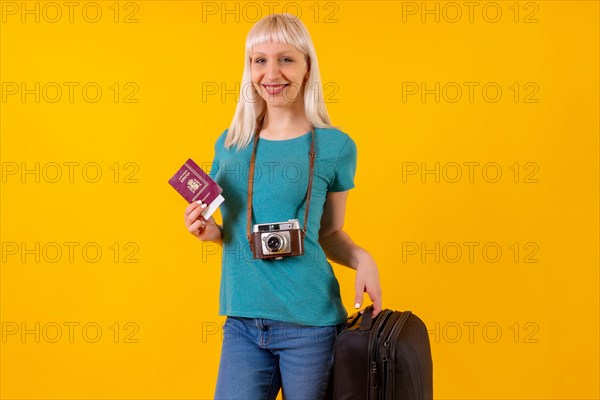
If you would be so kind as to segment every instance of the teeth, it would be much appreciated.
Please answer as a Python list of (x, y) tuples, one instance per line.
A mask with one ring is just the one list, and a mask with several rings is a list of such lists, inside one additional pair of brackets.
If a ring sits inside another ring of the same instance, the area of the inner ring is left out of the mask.
[(279, 91), (283, 89), (286, 85), (287, 84), (282, 84), (284, 85), (264, 85), (268, 92), (270, 93), (274, 93)]

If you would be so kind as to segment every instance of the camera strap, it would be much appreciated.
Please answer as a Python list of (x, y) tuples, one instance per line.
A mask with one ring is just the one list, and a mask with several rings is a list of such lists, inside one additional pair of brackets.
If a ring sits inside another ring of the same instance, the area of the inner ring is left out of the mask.
[[(252, 249), (252, 237), (251, 233), (252, 215), (252, 203), (253, 189), (254, 173), (255, 157), (261, 126), (262, 128), (262, 118), (260, 122), (257, 126), (254, 136), (254, 142), (249, 171), (248, 186), (247, 211), (247, 236)], [(314, 168), (314, 161), (316, 154), (314, 147), (314, 128), (311, 126), (311, 146), (309, 154), (309, 180), (305, 203), (304, 228), (303, 226), (302, 237), (305, 238), (310, 202), (310, 197), (312, 188)]]

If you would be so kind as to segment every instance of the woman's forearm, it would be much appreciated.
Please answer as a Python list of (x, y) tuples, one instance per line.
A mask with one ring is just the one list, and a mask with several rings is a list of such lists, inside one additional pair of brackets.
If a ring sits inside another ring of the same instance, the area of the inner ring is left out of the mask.
[(323, 237), (319, 237), (319, 241), (328, 259), (337, 263), (353, 269), (356, 269), (361, 259), (368, 254), (365, 249), (355, 244), (347, 233), (342, 230), (338, 230)]
[(216, 239), (212, 241), (218, 244), (222, 247), (223, 243), (223, 229), (222, 225), (216, 224), (215, 224), (218, 229), (219, 233), (217, 238), (214, 238)]
[(362, 306), (364, 292), (367, 292), (373, 303), (373, 316), (376, 316), (382, 309), (382, 296), (377, 265), (369, 253), (364, 249), (354, 243), (346, 232), (341, 229), (324, 237), (320, 237), (319, 241), (328, 258), (333, 261), (340, 264), (356, 270), (356, 287), (354, 303), (357, 309)]
[(210, 229), (211, 229), (208, 236), (203, 239), (204, 240), (210, 242), (212, 242), (220, 245), (221, 247), (223, 244), (223, 240), (222, 229), (223, 229), (221, 225), (215, 223), (214, 226), (210, 224)]

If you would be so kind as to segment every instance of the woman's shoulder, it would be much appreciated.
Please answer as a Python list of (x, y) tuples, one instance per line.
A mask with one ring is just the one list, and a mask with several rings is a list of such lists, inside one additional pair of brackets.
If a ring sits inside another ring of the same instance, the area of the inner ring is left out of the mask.
[(225, 128), (219, 135), (217, 138), (217, 142), (222, 141), (220, 142), (224, 142), (226, 137), (228, 133), (229, 128)]
[(355, 147), (355, 143), (351, 136), (346, 132), (341, 130), (340, 128), (333, 127), (331, 128), (316, 128), (315, 132), (319, 132), (318, 140), (327, 147), (333, 149), (339, 149), (348, 143)]
[(215, 149), (218, 150), (224, 150), (225, 148), (225, 146), (224, 146), (228, 132), (229, 128), (226, 128), (225, 130), (220, 133), (217, 137), (215, 141)]
[(345, 142), (352, 139), (350, 135), (344, 131), (339, 128), (335, 127), (331, 127), (327, 128), (315, 128), (315, 132), (319, 132), (323, 139), (331, 141), (335, 141), (344, 143)]

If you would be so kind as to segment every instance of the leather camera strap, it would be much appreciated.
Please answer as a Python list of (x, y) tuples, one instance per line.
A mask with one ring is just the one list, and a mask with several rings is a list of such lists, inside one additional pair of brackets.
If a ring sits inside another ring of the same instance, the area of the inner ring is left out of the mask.
[[(247, 237), (252, 249), (252, 237), (251, 233), (252, 217), (252, 206), (253, 188), (254, 176), (255, 156), (260, 132), (262, 125), (263, 119), (261, 119), (257, 126), (254, 136), (254, 141), (249, 170), (247, 206)], [(310, 204), (310, 197), (312, 188), (314, 169), (314, 162), (316, 155), (314, 147), (314, 128), (311, 126), (311, 146), (309, 154), (309, 180), (305, 203), (306, 203), (304, 219), (303, 238), (306, 233), (307, 221)]]

